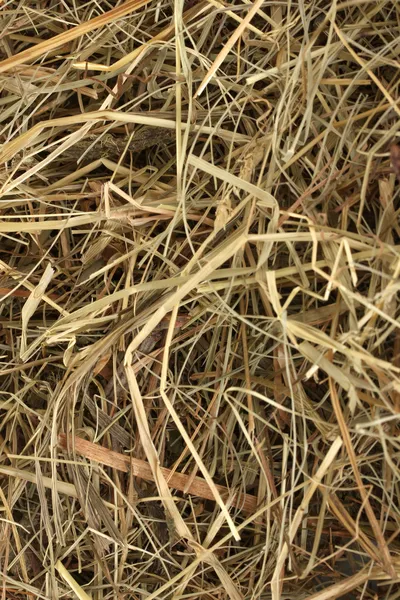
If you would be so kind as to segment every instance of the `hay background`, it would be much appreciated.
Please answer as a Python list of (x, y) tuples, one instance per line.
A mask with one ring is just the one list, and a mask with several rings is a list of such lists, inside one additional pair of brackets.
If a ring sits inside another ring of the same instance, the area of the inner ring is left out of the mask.
[(32, 3), (2, 1), (0, 53), (0, 295), (1, 597), (87, 600), (172, 598), (305, 600), (399, 598), (400, 556), (399, 472), (400, 344), (398, 313), (399, 271), (399, 147), (389, 145), (399, 139), (399, 13), (397, 4), (386, 0), (331, 2), (132, 0), (126, 2), (43, 0)]

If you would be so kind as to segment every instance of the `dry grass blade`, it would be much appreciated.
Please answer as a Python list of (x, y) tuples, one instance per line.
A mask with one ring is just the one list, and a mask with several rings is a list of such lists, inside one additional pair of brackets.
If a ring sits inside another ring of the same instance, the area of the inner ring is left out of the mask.
[(400, 422), (400, 138), (399, 21), (395, 2), (361, 0), (298, 2), (195, 0), (39, 0), (34, 3), (8, 0), (1, 5), (0, 82), (0, 600), (122, 599), (315, 600), (396, 600), (400, 572)]
[(247, 25), (249, 24), (251, 20), (257, 13), (265, 0), (256, 0), (250, 9), (246, 17), (242, 20), (240, 24), (231, 36), (217, 56), (200, 85), (195, 96), (199, 96), (204, 90), (224, 60), (228, 56), (234, 45), (244, 33)]
[(62, 563), (58, 561), (55, 566), (60, 575), (77, 596), (79, 600), (92, 600), (90, 596), (83, 590), (81, 586), (76, 583)]
[(86, 34), (104, 26), (117, 20), (148, 4), (150, 0), (127, 0), (123, 4), (110, 10), (98, 16), (54, 37), (25, 50), (0, 62), (0, 73), (10, 70), (28, 61), (31, 61), (46, 54), (51, 51)]

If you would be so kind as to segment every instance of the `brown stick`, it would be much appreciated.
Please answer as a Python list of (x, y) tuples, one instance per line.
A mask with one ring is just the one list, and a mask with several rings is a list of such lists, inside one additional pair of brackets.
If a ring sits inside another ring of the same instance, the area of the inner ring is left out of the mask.
[[(154, 481), (153, 473), (149, 464), (145, 461), (133, 458), (107, 449), (97, 444), (92, 443), (78, 437), (67, 436), (66, 434), (59, 434), (59, 444), (62, 448), (69, 449), (73, 449), (84, 457), (124, 472), (130, 471), (136, 476), (148, 481)], [(170, 469), (160, 467), (169, 486), (178, 490), (184, 492), (190, 478), (190, 476), (182, 473), (172, 473)], [(213, 493), (205, 480), (199, 477), (195, 477), (191, 483), (187, 493), (209, 500), (215, 500)], [(233, 500), (232, 505), (242, 510), (247, 513), (252, 513), (256, 511), (257, 507), (257, 497), (247, 494), (237, 493)], [(228, 499), (230, 491), (225, 486), (217, 485), (216, 486), (222, 498)]]

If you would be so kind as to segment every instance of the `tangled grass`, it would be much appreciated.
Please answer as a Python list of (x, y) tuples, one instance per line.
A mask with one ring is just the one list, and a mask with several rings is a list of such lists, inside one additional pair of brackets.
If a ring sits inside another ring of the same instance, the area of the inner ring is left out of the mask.
[(274, 2), (267, 0), (132, 0), (116, 3), (101, 0), (2, 1), (0, 61), (0, 202), (1, 386), (0, 413), (1, 599), (127, 600), (135, 599), (273, 600), (400, 599), (399, 487), (400, 337), (398, 314), (400, 259), (398, 212), (400, 166), (399, 125), (399, 12), (389, 0)]

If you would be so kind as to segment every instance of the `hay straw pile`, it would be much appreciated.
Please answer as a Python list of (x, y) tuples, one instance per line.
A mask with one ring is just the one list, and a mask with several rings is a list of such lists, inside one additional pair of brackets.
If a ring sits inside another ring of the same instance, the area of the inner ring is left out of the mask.
[(105, 1), (43, 0), (32, 2), (3, 0), (1, 13), (0, 262), (1, 325), (0, 599), (187, 600), (305, 600), (399, 598), (400, 564), (399, 468), (400, 348), (398, 305), (400, 263), (398, 218), (400, 147), (394, 145), (400, 122), (399, 85), (400, 19), (393, 1), (160, 0)]

